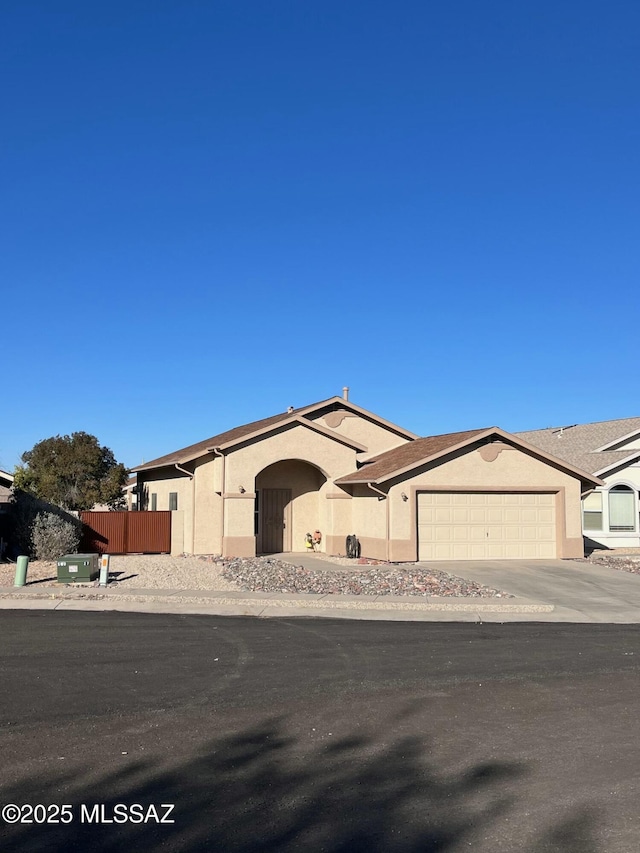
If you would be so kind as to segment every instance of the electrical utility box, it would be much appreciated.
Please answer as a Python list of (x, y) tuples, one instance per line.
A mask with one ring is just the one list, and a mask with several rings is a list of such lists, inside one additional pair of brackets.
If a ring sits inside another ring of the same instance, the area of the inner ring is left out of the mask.
[(99, 554), (74, 554), (72, 555), (66, 555), (58, 559), (57, 564), (57, 581), (61, 583), (85, 583), (93, 581), (97, 579), (99, 575)]

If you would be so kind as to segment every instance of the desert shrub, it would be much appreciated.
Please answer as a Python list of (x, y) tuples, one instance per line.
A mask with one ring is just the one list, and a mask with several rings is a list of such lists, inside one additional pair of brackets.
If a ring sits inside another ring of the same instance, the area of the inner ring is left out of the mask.
[(74, 519), (66, 519), (50, 512), (40, 512), (36, 517), (31, 534), (34, 555), (37, 559), (46, 560), (53, 560), (70, 553), (76, 553), (79, 545), (81, 533), (81, 524)]
[[(7, 534), (10, 545), (10, 558), (14, 559), (21, 554), (34, 558), (36, 554), (34, 538), (35, 525), (39, 515), (52, 515), (64, 522), (76, 527), (81, 531), (82, 527), (81, 522), (72, 514), (56, 506), (20, 490), (15, 490), (13, 497), (9, 505), (9, 513), (7, 519)], [(64, 550), (60, 554), (69, 553), (68, 549)]]

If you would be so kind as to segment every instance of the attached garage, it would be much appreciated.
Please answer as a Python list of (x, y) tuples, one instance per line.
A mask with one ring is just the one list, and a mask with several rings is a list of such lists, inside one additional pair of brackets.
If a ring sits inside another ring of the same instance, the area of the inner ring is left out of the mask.
[(495, 427), (485, 429), (420, 438), (363, 462), (359, 469), (335, 482), (353, 491), (352, 526), (361, 541), (364, 555), (393, 562), (477, 560), (549, 560), (584, 556), (580, 513), (582, 496), (597, 485), (596, 478)]
[(558, 554), (556, 524), (556, 494), (550, 493), (503, 492), (417, 492), (418, 559), (426, 561), (437, 560), (535, 559), (555, 558)]

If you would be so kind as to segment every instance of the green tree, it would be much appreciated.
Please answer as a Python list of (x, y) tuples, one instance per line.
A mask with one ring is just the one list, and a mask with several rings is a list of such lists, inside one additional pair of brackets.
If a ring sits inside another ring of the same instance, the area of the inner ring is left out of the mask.
[(15, 473), (14, 487), (68, 510), (87, 510), (100, 503), (107, 504), (112, 510), (124, 506), (122, 489), (127, 480), (128, 472), (124, 465), (116, 461), (113, 452), (108, 448), (101, 446), (95, 436), (82, 432), (76, 432), (71, 435), (50, 437), (39, 442), (31, 449), (21, 455), (22, 464), (17, 467)]

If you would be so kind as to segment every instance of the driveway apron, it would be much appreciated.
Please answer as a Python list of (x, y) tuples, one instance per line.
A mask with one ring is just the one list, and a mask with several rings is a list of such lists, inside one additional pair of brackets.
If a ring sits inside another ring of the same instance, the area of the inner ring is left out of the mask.
[(516, 560), (512, 561), (452, 561), (418, 564), (446, 571), (454, 575), (505, 591), (519, 598), (524, 598), (578, 611), (598, 621), (640, 622), (640, 576), (628, 572), (571, 560), (545, 560), (533, 561)]

